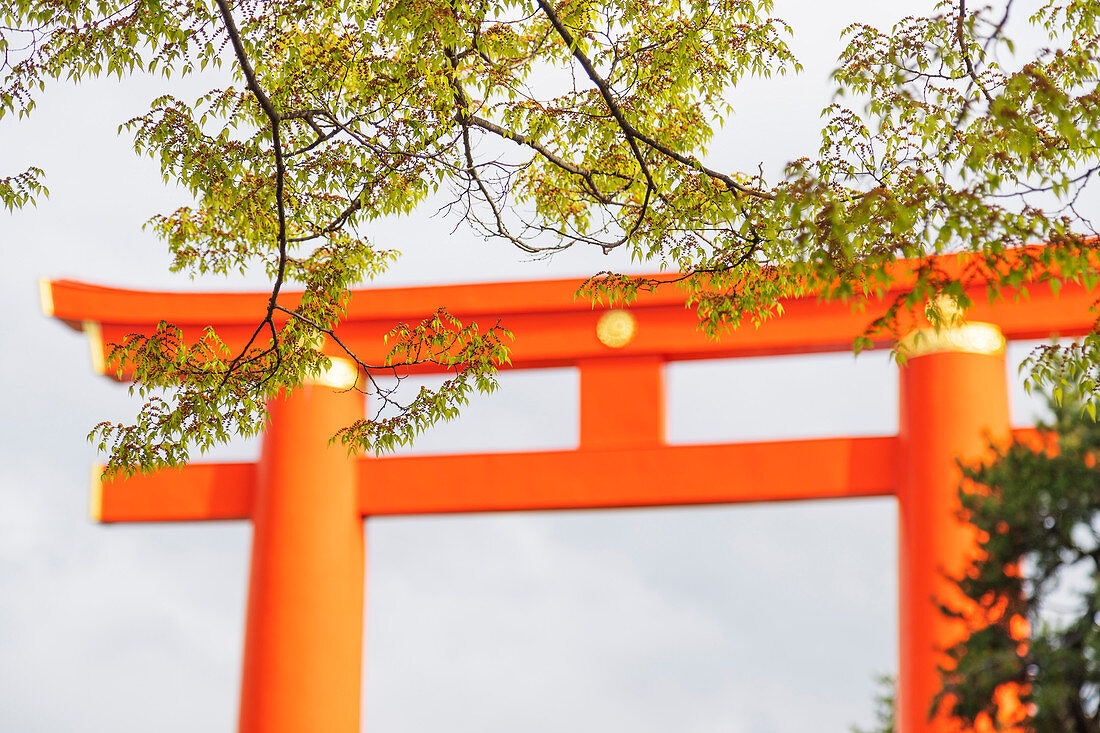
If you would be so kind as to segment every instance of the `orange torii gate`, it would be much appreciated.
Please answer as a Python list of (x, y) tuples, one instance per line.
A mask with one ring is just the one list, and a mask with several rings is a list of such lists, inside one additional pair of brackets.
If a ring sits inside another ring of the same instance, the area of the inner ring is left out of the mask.
[[(900, 423), (897, 436), (706, 445), (667, 445), (664, 441), (662, 366), (666, 361), (849, 350), (868, 320), (843, 304), (801, 299), (785, 303), (785, 314), (757, 329), (743, 328), (715, 342), (706, 338), (674, 289), (645, 295), (627, 310), (607, 310), (574, 298), (578, 281), (532, 282), (355, 291), (339, 336), (366, 361), (379, 363), (385, 352), (381, 337), (397, 321), (418, 319), (442, 305), (465, 320), (498, 320), (513, 331), (512, 368), (575, 366), (580, 374), (580, 446), (575, 450), (465, 455), (350, 458), (327, 440), (340, 427), (364, 415), (364, 399), (356, 392), (315, 383), (272, 403), (259, 463), (204, 463), (93, 487), (92, 514), (100, 522), (252, 520), (253, 537), (239, 726), (241, 733), (352, 733), (359, 730), (364, 584), (364, 517), (387, 515), (687, 505), (895, 495), (899, 503), (900, 653), (898, 720), (901, 733), (956, 731), (945, 719), (927, 722), (930, 701), (938, 686), (939, 650), (957, 638), (961, 629), (938, 613), (932, 599), (953, 596), (942, 572), (959, 572), (974, 544), (972, 531), (954, 518), (959, 477), (955, 459), (981, 457), (990, 438), (1004, 440), (1010, 433), (1004, 340), (1078, 335), (1091, 329), (1093, 294), (1067, 283), (1057, 299), (1043, 286), (1021, 301), (990, 304), (976, 285), (968, 322), (918, 340), (900, 381)], [(133, 332), (149, 332), (162, 318), (181, 327), (189, 339), (211, 324), (228, 344), (243, 343), (266, 305), (267, 294), (178, 294), (110, 289), (67, 280), (42, 283), (43, 311), (88, 334), (95, 369), (104, 374), (107, 346)]]

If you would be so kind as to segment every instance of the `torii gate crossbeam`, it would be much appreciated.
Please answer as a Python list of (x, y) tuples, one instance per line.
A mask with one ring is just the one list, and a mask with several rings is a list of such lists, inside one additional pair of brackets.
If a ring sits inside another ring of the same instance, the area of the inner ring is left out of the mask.
[[(969, 316), (996, 339), (934, 338), (902, 371), (900, 423), (897, 436), (707, 445), (667, 445), (664, 441), (663, 363), (674, 360), (847, 350), (868, 320), (842, 304), (803, 299), (785, 303), (785, 316), (713, 341), (702, 335), (674, 292), (644, 295), (629, 311), (629, 337), (610, 346), (596, 334), (608, 312), (574, 299), (577, 280), (356, 291), (339, 334), (367, 362), (385, 355), (381, 337), (396, 321), (417, 320), (443, 304), (465, 321), (501, 319), (514, 333), (513, 368), (572, 365), (580, 371), (580, 447), (571, 451), (350, 459), (327, 438), (364, 413), (361, 395), (316, 384), (273, 403), (259, 463), (211, 463), (94, 486), (93, 516), (103, 522), (250, 519), (254, 529), (240, 718), (241, 733), (288, 733), (309, 730), (343, 733), (358, 731), (363, 609), (364, 517), (385, 515), (685, 505), (893, 495), (899, 501), (899, 730), (904, 733), (956, 731), (949, 720), (926, 718), (938, 681), (939, 650), (959, 637), (959, 626), (939, 616), (932, 598), (950, 598), (953, 590), (941, 571), (960, 571), (974, 547), (973, 531), (956, 521), (957, 460), (984, 456), (988, 439), (1007, 439), (1009, 428), (1003, 339), (1083, 334), (1093, 326), (1088, 310), (1096, 296), (1069, 283), (1057, 298), (1041, 288), (1019, 303), (988, 303), (977, 286)], [(230, 345), (245, 340), (266, 302), (266, 294), (179, 294), (136, 292), (58, 281), (43, 283), (43, 310), (88, 334), (96, 371), (106, 373), (107, 345), (168, 319), (193, 336), (210, 324)]]

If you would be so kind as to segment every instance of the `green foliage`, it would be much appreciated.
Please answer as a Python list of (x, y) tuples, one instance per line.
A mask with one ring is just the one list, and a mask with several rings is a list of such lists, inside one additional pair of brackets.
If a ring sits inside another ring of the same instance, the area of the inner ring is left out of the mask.
[[(825, 110), (820, 153), (790, 163), (782, 177), (715, 169), (705, 163), (706, 146), (733, 111), (726, 100), (742, 80), (800, 71), (785, 41), (793, 31), (771, 14), (771, 0), (515, 0), (215, 0), (13, 0), (0, 9), (0, 117), (29, 115), (48, 81), (155, 72), (173, 81), (203, 71), (223, 74), (225, 83), (191, 101), (167, 94), (120, 128), (193, 198), (148, 220), (172, 253), (175, 270), (225, 274), (259, 264), (272, 274), (272, 299), (251, 343), (235, 354), (161, 335), (129, 342), (115, 354), (154, 399), (131, 428), (103, 428), (97, 434), (113, 451), (110, 470), (184, 460), (191, 430), (199, 447), (260, 425), (263, 397), (295, 386), (319, 361), (306, 352), (338, 325), (346, 290), (385, 268), (392, 255), (369, 241), (370, 225), (381, 217), (408, 214), (433, 194), (446, 195), (473, 231), (540, 255), (576, 245), (627, 251), (631, 258), (683, 274), (675, 280), (710, 335), (780, 313), (782, 299), (812, 293), (859, 302), (892, 286), (898, 257), (915, 260), (916, 277), (854, 344), (899, 331), (932, 295), (960, 296), (968, 284), (988, 280), (993, 298), (1033, 284), (1096, 280), (1095, 231), (1074, 205), (1100, 166), (1099, 0), (1049, 0), (1027, 21), (1050, 36), (1047, 48), (1034, 57), (1012, 57), (1011, 2), (997, 8), (942, 1), (928, 17), (908, 17), (886, 31), (853, 23), (834, 76), (838, 101)], [(398, 425), (423, 426), (448, 417), (461, 399), (439, 395), (410, 403), (411, 420), (341, 434), (379, 448), (408, 437)], [(490, 387), (503, 350), (499, 339), (470, 335), (471, 362), (454, 363), (456, 384)], [(586, 297), (626, 302), (655, 282), (607, 272), (588, 283)], [(0, 197), (8, 208), (26, 205), (45, 192), (39, 170), (0, 179)], [(1036, 357), (1035, 384), (1048, 384), (1053, 365), (1076, 363), (1082, 376), (1097, 364), (1093, 351)], [(976, 255), (959, 278), (945, 272), (931, 257), (953, 251)], [(288, 282), (305, 288), (302, 306), (286, 307), (279, 296)]]
[(851, 733), (894, 733), (896, 729), (895, 707), (896, 695), (896, 682), (894, 677), (889, 675), (881, 675), (876, 678), (876, 683), (879, 689), (878, 693), (875, 698), (875, 727), (867, 730), (852, 726)]
[[(394, 328), (387, 337), (393, 344), (386, 364), (393, 369), (429, 362), (449, 369), (461, 364), (461, 370), (435, 391), (422, 387), (411, 403), (400, 405), (398, 414), (390, 418), (361, 420), (340, 430), (337, 435), (338, 439), (351, 450), (363, 447), (378, 451), (391, 450), (398, 445), (409, 444), (422, 431), (441, 420), (452, 420), (458, 416), (459, 407), (466, 404), (471, 392), (491, 393), (499, 386), (494, 376), (496, 367), (509, 361), (504, 339), (510, 339), (512, 335), (498, 324), (481, 336), (476, 323), (465, 325), (441, 308), (435, 315), (416, 326), (402, 324)], [(389, 392), (377, 389), (384, 402), (389, 401)]]
[(0, 199), (6, 209), (10, 211), (28, 204), (33, 204), (38, 196), (47, 196), (48, 192), (41, 180), (44, 172), (40, 169), (35, 167), (31, 167), (22, 173), (4, 178), (0, 178)]
[(983, 714), (996, 721), (1002, 707), (995, 690), (1009, 684), (1021, 685), (1023, 701), (1031, 711), (1030, 729), (1044, 732), (1100, 730), (1100, 623), (1100, 474), (1095, 461), (1100, 452), (1100, 425), (1082, 414), (1079, 395), (1067, 389), (1060, 398), (1050, 398), (1055, 421), (1040, 430), (1051, 450), (1017, 442), (999, 450), (990, 462), (965, 470), (966, 477), (977, 486), (961, 493), (966, 518), (979, 529), (982, 556), (956, 584), (988, 623), (974, 624), (966, 638), (948, 651), (955, 667), (943, 673), (944, 690), (949, 696), (951, 713), (970, 723)]

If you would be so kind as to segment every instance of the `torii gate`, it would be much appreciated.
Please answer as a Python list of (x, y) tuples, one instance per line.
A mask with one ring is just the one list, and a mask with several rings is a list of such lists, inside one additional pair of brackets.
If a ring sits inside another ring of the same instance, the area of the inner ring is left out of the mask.
[[(900, 380), (900, 422), (897, 436), (673, 446), (664, 443), (662, 365), (667, 361), (849, 350), (867, 322), (847, 305), (808, 298), (786, 302), (784, 315), (756, 329), (741, 328), (716, 342), (705, 337), (675, 290), (646, 294), (627, 310), (596, 309), (575, 297), (579, 281), (550, 281), (356, 291), (338, 333), (366, 362), (380, 363), (386, 351), (381, 338), (397, 321), (418, 320), (442, 305), (464, 320), (501, 320), (513, 331), (512, 368), (576, 366), (580, 374), (580, 446), (575, 450), (465, 455), (351, 458), (327, 442), (337, 429), (363, 416), (365, 402), (359, 393), (315, 383), (272, 403), (259, 463), (196, 463), (181, 469), (93, 486), (92, 515), (99, 522), (252, 520), (253, 534), (239, 725), (241, 733), (359, 732), (364, 596), (364, 516), (687, 505), (895, 495), (899, 506), (899, 657), (898, 720), (900, 733), (956, 731), (950, 720), (926, 718), (938, 683), (939, 651), (960, 637), (959, 625), (940, 616), (932, 599), (954, 597), (942, 571), (958, 574), (974, 547), (973, 531), (955, 519), (959, 476), (955, 460), (984, 456), (988, 439), (1004, 440), (1010, 435), (1004, 340), (1079, 335), (1091, 329), (1094, 294), (1068, 283), (1056, 298), (1043, 286), (1018, 303), (988, 303), (980, 286), (975, 286), (969, 322), (919, 339)], [(42, 283), (43, 311), (88, 334), (95, 370), (104, 374), (107, 347), (133, 332), (151, 332), (162, 319), (180, 326), (188, 339), (210, 324), (229, 345), (246, 341), (269, 294), (182, 294), (120, 290), (62, 280)]]

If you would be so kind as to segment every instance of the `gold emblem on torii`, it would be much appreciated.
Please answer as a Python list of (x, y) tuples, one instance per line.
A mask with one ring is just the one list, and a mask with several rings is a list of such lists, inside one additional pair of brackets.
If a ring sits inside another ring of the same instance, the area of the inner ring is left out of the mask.
[(928, 303), (925, 311), (941, 325), (917, 329), (899, 341), (898, 350), (909, 359), (929, 354), (948, 352), (982, 354), (1004, 354), (1006, 341), (1000, 329), (993, 324), (980, 322), (966, 322), (964, 311), (953, 296), (941, 293)]
[(599, 341), (610, 348), (622, 348), (632, 340), (637, 330), (637, 325), (634, 316), (626, 310), (618, 309), (612, 309), (602, 314), (597, 323), (596, 334)]

